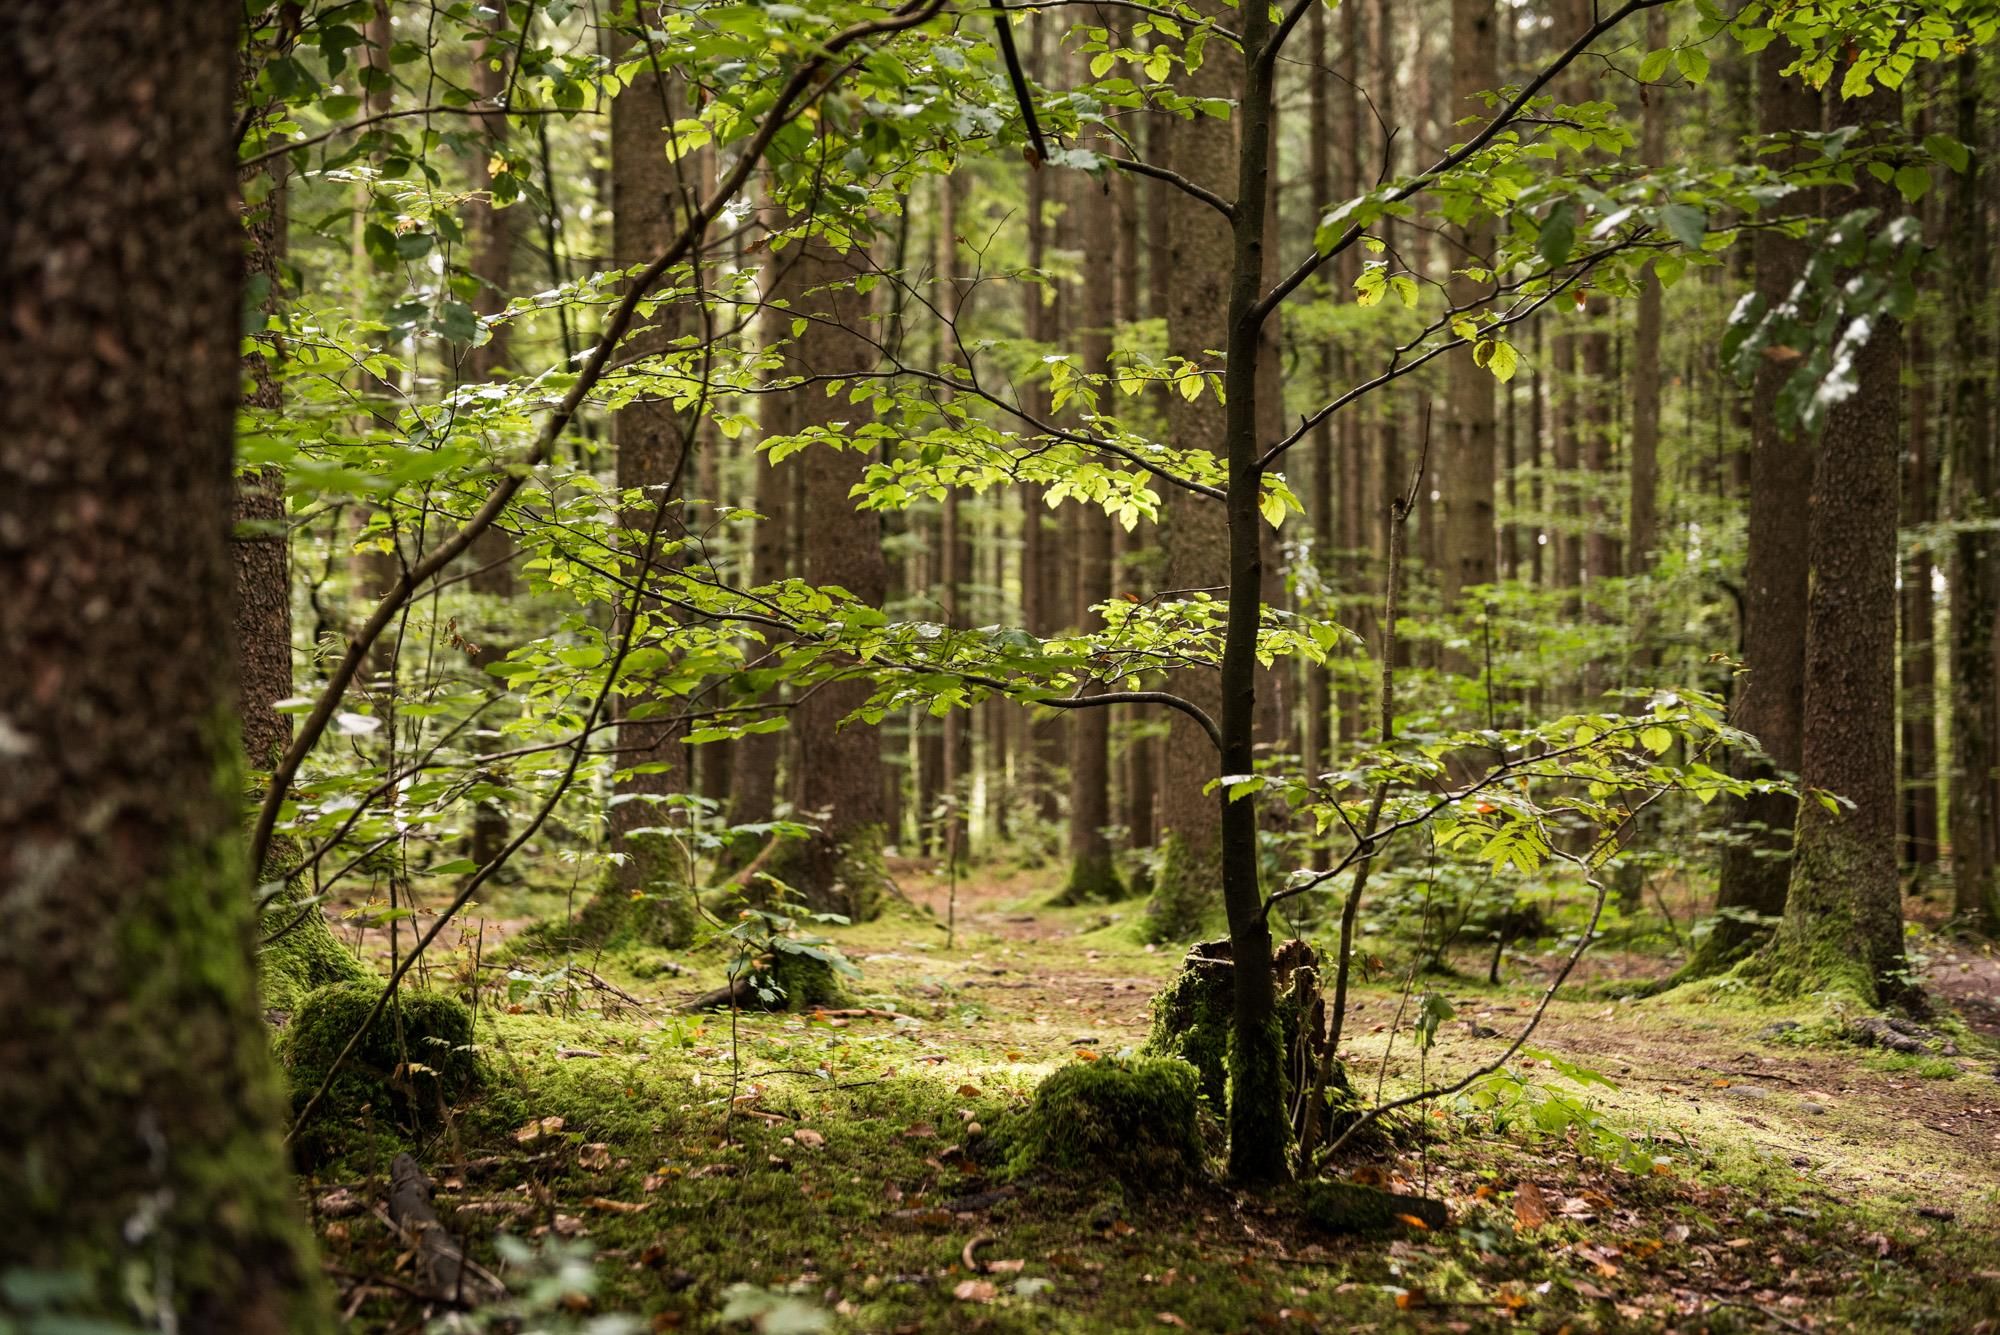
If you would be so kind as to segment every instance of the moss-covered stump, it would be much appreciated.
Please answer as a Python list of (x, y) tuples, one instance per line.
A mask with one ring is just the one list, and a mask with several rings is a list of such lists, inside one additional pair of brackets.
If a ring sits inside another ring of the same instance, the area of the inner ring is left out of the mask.
[[(1234, 964), (1228, 939), (1197, 942), (1186, 954), (1180, 970), (1153, 1002), (1153, 1025), (1144, 1050), (1149, 1055), (1178, 1058), (1196, 1068), (1201, 1091), (1220, 1115), (1225, 1106), (1229, 1087), (1234, 998)], [(1324, 1024), (1324, 1010), (1318, 988), (1315, 951), (1303, 941), (1287, 940), (1273, 954), (1279, 994), (1277, 1007), (1288, 1099), (1293, 1091), (1310, 1088)]]
[(287, 1012), (295, 1011), (310, 992), (335, 984), (367, 982), (372, 976), (368, 968), (335, 934), (318, 904), (300, 902), (307, 897), (295, 885), (271, 901), (262, 917), (259, 933), (270, 941), (259, 952), (260, 984), (265, 1007)]
[[(337, 1071), (314, 1115), (316, 1126), (349, 1119), (365, 1110), (404, 1121), (435, 1125), (439, 1111), (472, 1087), (479, 1078), (470, 1011), (457, 998), (434, 992), (401, 988)], [(321, 1086), (343, 1049), (368, 1018), (381, 995), (381, 985), (371, 981), (323, 987), (305, 997), (284, 1033), (279, 1052), (289, 1077), (295, 1107), (301, 1108)]]
[(841, 976), (829, 962), (816, 956), (776, 949), (759, 965), (758, 976), (768, 981), (779, 994), (779, 1003), (772, 1008), (796, 1011), (820, 1007), (839, 1007), (847, 1004), (849, 999), (841, 983)]
[(1312, 1181), (1300, 1187), (1300, 1205), (1307, 1222), (1325, 1231), (1346, 1234), (1376, 1233), (1416, 1227), (1434, 1230), (1445, 1228), (1449, 1221), (1444, 1203), (1433, 1199), (1394, 1193), (1352, 1182)]
[(694, 941), (700, 923), (691, 891), (678, 887), (636, 892), (621, 889), (608, 877), (573, 918), (538, 923), (513, 939), (504, 953), (506, 957), (541, 951), (558, 952), (662, 948), (672, 950), (684, 949)]
[(993, 1132), (987, 1155), (997, 1161), (996, 1175), (1004, 1180), (1035, 1174), (1059, 1180), (1098, 1183), (1111, 1180), (1136, 1193), (1178, 1187), (1201, 1175), (1206, 1159), (1199, 1124), (1199, 1092), (1196, 1071), (1183, 1061), (1159, 1058), (1076, 1060), (1060, 1068), (1039, 1085), (1032, 1106), (1004, 1120)]

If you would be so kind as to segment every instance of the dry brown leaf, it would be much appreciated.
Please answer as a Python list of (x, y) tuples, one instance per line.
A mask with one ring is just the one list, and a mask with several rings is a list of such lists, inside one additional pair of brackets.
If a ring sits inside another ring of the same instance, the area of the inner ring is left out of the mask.
[(1156, 1322), (1162, 1325), (1179, 1328), (1187, 1328), (1187, 1322), (1176, 1314), (1165, 1310), (1154, 1313)]
[(792, 1137), (797, 1143), (812, 1148), (822, 1148), (826, 1142), (823, 1134), (810, 1128), (799, 1128), (793, 1132)]
[(954, 1297), (961, 1301), (989, 1303), (995, 1300), (998, 1291), (995, 1285), (985, 1280), (968, 1279), (960, 1282), (954, 1289)]
[(959, 1096), (967, 1098), (976, 1098), (981, 1096), (982, 1091), (976, 1086), (968, 1083), (960, 1086), (957, 1091)]
[(988, 1273), (1019, 1273), (1025, 1268), (1025, 1259), (1003, 1259), (986, 1262), (984, 1268)]
[(515, 1139), (518, 1143), (527, 1144), (546, 1136), (561, 1132), (565, 1125), (565, 1119), (559, 1116), (548, 1116), (529, 1121), (513, 1133)]
[(624, 1202), (602, 1197), (591, 1197), (584, 1202), (588, 1207), (605, 1212), (621, 1214), (634, 1214), (643, 1212), (651, 1206), (648, 1202)]
[(1517, 1185), (1515, 1196), (1515, 1223), (1517, 1232), (1531, 1231), (1548, 1223), (1552, 1216), (1545, 1197), (1539, 1186), (1533, 1182), (1523, 1181)]
[(611, 1166), (612, 1157), (609, 1145), (605, 1143), (590, 1143), (582, 1146), (578, 1153), (578, 1162), (580, 1167), (593, 1171), (606, 1169)]

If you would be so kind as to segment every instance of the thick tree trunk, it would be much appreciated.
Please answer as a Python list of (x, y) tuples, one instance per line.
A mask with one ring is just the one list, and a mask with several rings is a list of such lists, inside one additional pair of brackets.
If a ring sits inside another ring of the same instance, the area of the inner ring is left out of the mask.
[[(2000, 931), (2000, 678), (1996, 678), (1996, 607), (2000, 607), (2000, 541), (1991, 530), (1966, 527), (1955, 533), (1949, 553), (1951, 718), (1950, 834), (1956, 918), (1969, 928), (1990, 936)], [(1953, 279), (1947, 284), (1953, 325), (1954, 373), (1950, 449), (1951, 517), (1960, 524), (1991, 523), (2000, 512), (2000, 460), (1996, 460), (1990, 384), (1994, 354), (1983, 303), (1990, 308), (1991, 243), (1982, 193), (1978, 98), (1981, 74), (1975, 54), (1958, 58), (1955, 131), (1974, 151), (1968, 171), (1955, 179), (1948, 241)]]
[[(1899, 584), (1899, 670), (1900, 863), (1919, 870), (1934, 867), (1938, 860), (1939, 812), (1938, 808), (1933, 569), (1932, 550), (1924, 540), (1912, 541), (1902, 554)], [(1907, 531), (1933, 522), (1937, 516), (1937, 458), (1931, 443), (1929, 414), (1933, 403), (1925, 342), (1921, 326), (1912, 326), (1907, 335), (1909, 366), (1905, 441), (1902, 457), (1902, 527)]]
[[(1733, 701), (1733, 722), (1759, 739), (1765, 758), (1737, 762), (1739, 775), (1752, 778), (1796, 773), (1800, 766), (1808, 566), (1804, 515), (1797, 499), (1813, 488), (1812, 443), (1779, 422), (1775, 404), (1790, 368), (1769, 364), (1759, 368), (1752, 387), (1749, 507), (1743, 598), (1742, 656), (1748, 670)], [(1722, 854), (1716, 918), (1688, 967), (1694, 976), (1723, 968), (1769, 934), (1754, 920), (1782, 914), (1790, 880), (1790, 854), (1798, 807), (1792, 797), (1770, 792), (1731, 802), (1726, 821), (1734, 836)], [(1822, 115), (1821, 97), (1781, 74), (1788, 57), (1768, 47), (1758, 58), (1758, 126), (1764, 134), (1819, 129)], [(1808, 256), (1805, 242), (1761, 231), (1751, 241), (1756, 290), (1769, 301), (1781, 300), (1796, 282)]]
[(0, 1164), (0, 1270), (78, 1271), (91, 1287), (76, 1315), (126, 1321), (134, 1290), (164, 1304), (182, 1330), (270, 1335), (329, 1331), (332, 1326), (278, 1136), (282, 1106), (254, 984), (251, 882), (240, 847), (231, 634), (231, 428), (239, 391), (241, 233), (234, 204), (230, 102), (233, 10), (189, 1), (141, 6), (78, 0), (68, 5), (0, 7), (0, 47), (11, 53), (0, 145), (7, 321), (0, 367), (0, 584), (0, 915), (0, 1122), (10, 1133)]
[[(1896, 859), (1895, 646), (1901, 335), (1894, 320), (1874, 314), (1867, 342), (1855, 355), (1856, 390), (1829, 411), (1811, 495), (1807, 549), (1810, 570), (1805, 647), (1799, 811), (1787, 902), (1768, 960), (1780, 984), (1813, 990), (1845, 986), (1869, 1002), (1904, 1002), (1922, 995), (1907, 979)], [(1899, 205), (1894, 192), (1868, 179), (1861, 191), (1863, 202), (1891, 215)], [(1870, 98), (1868, 115), (1894, 114), (1895, 98), (1886, 110)], [(1820, 795), (1838, 796), (1843, 804), (1829, 808)], [(1857, 118), (1861, 109), (1849, 102), (1840, 110)]]
[[(792, 713), (794, 808), (817, 828), (812, 837), (782, 849), (772, 868), (777, 877), (800, 892), (811, 907), (861, 920), (878, 912), (886, 883), (882, 860), (885, 820), (880, 732), (870, 726), (842, 722), (871, 692), (867, 680), (832, 682), (811, 692)], [(811, 584), (843, 587), (868, 607), (882, 607), (888, 581), (879, 514), (858, 509), (849, 494), (862, 467), (853, 452), (818, 446), (797, 455), (811, 528), (803, 537), (803, 574)], [(786, 282), (795, 295), (792, 310), (810, 321), (788, 355), (787, 372), (822, 378), (851, 377), (874, 366), (874, 354), (865, 337), (870, 300), (852, 290), (854, 280), (867, 271), (866, 256), (858, 244), (843, 255), (815, 236), (788, 246), (777, 261), (796, 265)], [(828, 398), (818, 382), (792, 392), (795, 431), (849, 419), (845, 398)]]
[[(1213, 923), (1221, 877), (1221, 819), (1216, 799), (1203, 789), (1220, 774), (1214, 744), (1195, 722), (1176, 712), (1168, 723), (1159, 809), (1161, 858), (1149, 910), (1149, 932), (1158, 939), (1187, 939)], [(1216, 210), (1177, 191), (1166, 194), (1166, 252), (1153, 258), (1164, 265), (1168, 352), (1213, 369), (1210, 350), (1228, 347), (1226, 327), (1233, 242), (1229, 223)], [(1173, 488), (1165, 493), (1161, 541), (1165, 556), (1164, 587), (1179, 592), (1207, 590), (1219, 597), (1231, 580), (1227, 515), (1216, 501)], [(1188, 179), (1225, 194), (1237, 183), (1237, 133), (1233, 121), (1199, 117), (1165, 122), (1163, 164)], [(1173, 394), (1167, 404), (1167, 438), (1179, 449), (1203, 449), (1224, 455), (1227, 409), (1211, 389), (1192, 400)], [(1225, 43), (1213, 41), (1183, 89), (1188, 96), (1234, 98), (1241, 90), (1242, 57)], [(1171, 675), (1170, 688), (1213, 714), (1221, 707), (1213, 670), (1184, 670)], [(1241, 773), (1252, 770), (1247, 731)], [(1243, 595), (1254, 605), (1260, 589), (1253, 583)], [(1244, 361), (1254, 370), (1255, 348), (1245, 350)], [(1245, 395), (1248, 406), (1255, 407), (1254, 387)], [(1261, 558), (1252, 565), (1261, 577)]]
[[(663, 803), (690, 788), (684, 724), (660, 721), (622, 721), (617, 730), (620, 775), (614, 782), (608, 821), (609, 849), (619, 857), (604, 893), (629, 902), (636, 892), (668, 899), (691, 894), (687, 854), (666, 834), (632, 832), (681, 826), (686, 818)], [(666, 155), (663, 128), (674, 121), (674, 90), (651, 67), (642, 67), (612, 105), (613, 254), (618, 265), (629, 266), (649, 261), (672, 238), (676, 203), (686, 197), (675, 162)], [(688, 424), (668, 399), (642, 395), (621, 409), (612, 420), (617, 485), (627, 498), (620, 514), (620, 564), (627, 579), (651, 582), (665, 563), (659, 555), (681, 532), (681, 484), (689, 443)], [(664, 306), (625, 340), (620, 356), (627, 361), (662, 354), (682, 331), (680, 312)], [(616, 633), (644, 645), (665, 613), (656, 602), (623, 598)], [(619, 717), (644, 698), (626, 695), (613, 699)], [(685, 915), (665, 914), (658, 919), (670, 938)]]

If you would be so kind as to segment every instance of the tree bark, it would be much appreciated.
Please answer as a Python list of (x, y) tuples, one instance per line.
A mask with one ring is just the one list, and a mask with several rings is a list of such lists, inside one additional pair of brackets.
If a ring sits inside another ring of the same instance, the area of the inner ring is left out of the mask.
[[(1733, 722), (1758, 739), (1764, 756), (1736, 761), (1739, 777), (1754, 778), (1796, 773), (1800, 767), (1808, 563), (1804, 515), (1797, 499), (1813, 488), (1813, 444), (1778, 420), (1776, 403), (1790, 368), (1768, 363), (1759, 368), (1752, 386), (1749, 507), (1743, 596), (1742, 657), (1747, 669), (1733, 702)], [(1688, 967), (1695, 976), (1725, 967), (1769, 934), (1755, 918), (1776, 918), (1784, 909), (1790, 878), (1792, 833), (1798, 817), (1798, 802), (1786, 794), (1765, 793), (1730, 802), (1725, 822), (1735, 835), (1724, 848), (1720, 868), (1716, 917)], [(1763, 134), (1819, 129), (1823, 115), (1820, 95), (1781, 75), (1788, 58), (1769, 47), (1758, 56), (1758, 121)], [(1755, 289), (1769, 301), (1782, 300), (1801, 275), (1809, 253), (1806, 242), (1761, 231), (1751, 239)]]
[[(1895, 646), (1901, 335), (1895, 320), (1875, 313), (1866, 342), (1855, 354), (1855, 393), (1829, 410), (1811, 495), (1807, 548), (1810, 569), (1805, 642), (1799, 811), (1786, 909), (1770, 950), (1770, 963), (1779, 981), (1806, 991), (1845, 986), (1870, 1003), (1901, 1003), (1922, 997), (1907, 976), (1896, 860)], [(1894, 190), (1863, 176), (1860, 201), (1892, 217), (1900, 205)], [(1884, 92), (1862, 104), (1842, 103), (1843, 117), (1895, 115), (1901, 99)], [(1828, 809), (1820, 795), (1836, 795), (1847, 804)]]
[[(1951, 766), (1949, 821), (1956, 918), (1968, 928), (1990, 936), (2000, 931), (2000, 679), (1996, 679), (1996, 606), (2000, 606), (2000, 541), (1991, 530), (1962, 526), (1953, 537), (1948, 559), (1950, 596)], [(1951, 517), (1961, 525), (1990, 524), (2000, 512), (2000, 461), (1996, 457), (1990, 388), (1994, 351), (1988, 331), (1991, 272), (1991, 242), (1982, 187), (1978, 99), (1981, 74), (1976, 55), (1968, 52), (1957, 60), (1956, 133), (1974, 151), (1967, 172), (1955, 178), (1947, 243), (1952, 279), (1947, 285), (1954, 346), (1950, 452)]]
[(239, 392), (241, 254), (232, 157), (233, 11), (208, 3), (76, 4), (0, 8), (0, 46), (10, 53), (0, 151), (9, 167), (0, 191), (7, 317), (0, 397), (0, 582), (0, 914), (0, 1123), (11, 1131), (0, 1165), (0, 1269), (76, 1270), (91, 1287), (73, 1315), (126, 1320), (134, 1286), (161, 1302), (184, 1330), (276, 1335), (330, 1331), (332, 1325), (278, 1135), (282, 1104), (254, 985), (251, 877), (243, 864), (231, 633), (231, 430)]
[[(1213, 922), (1221, 874), (1221, 818), (1215, 797), (1203, 790), (1219, 773), (1214, 745), (1198, 725), (1176, 711), (1168, 722), (1159, 805), (1161, 858), (1149, 910), (1149, 932), (1157, 939), (1188, 939)], [(1233, 243), (1229, 222), (1210, 206), (1176, 191), (1166, 193), (1166, 252), (1153, 258), (1164, 265), (1168, 353), (1214, 370), (1213, 350), (1225, 348)], [(1228, 517), (1217, 502), (1174, 488), (1165, 494), (1161, 530), (1165, 586), (1185, 596), (1204, 589), (1218, 596), (1230, 580)], [(1188, 179), (1225, 195), (1237, 181), (1237, 132), (1231, 120), (1198, 117), (1165, 121), (1163, 164)], [(1176, 448), (1225, 452), (1227, 409), (1210, 387), (1192, 401), (1174, 393), (1167, 404), (1167, 435)], [(1186, 78), (1183, 91), (1189, 96), (1233, 98), (1241, 92), (1242, 56), (1225, 42), (1209, 43), (1201, 68)], [(1172, 673), (1168, 687), (1214, 714), (1221, 704), (1214, 671), (1199, 669)], [(1253, 584), (1245, 595), (1254, 605), (1260, 592)], [(1255, 352), (1246, 349), (1245, 362), (1254, 369)], [(1252, 769), (1247, 752), (1241, 773)], [(1245, 399), (1254, 407), (1254, 388)]]
[[(606, 893), (629, 901), (636, 894), (666, 896), (690, 893), (686, 855), (665, 835), (632, 833), (681, 825), (686, 818), (665, 805), (666, 799), (688, 792), (690, 775), (683, 723), (629, 720), (626, 714), (647, 696), (615, 695), (619, 752), (608, 821), (609, 848), (618, 855)], [(657, 254), (676, 227), (674, 204), (685, 197), (679, 170), (665, 151), (664, 128), (674, 121), (677, 90), (649, 65), (641, 67), (612, 104), (613, 257), (620, 266), (641, 265)], [(620, 564), (627, 578), (650, 582), (664, 564), (659, 555), (681, 532), (681, 482), (690, 443), (688, 426), (671, 401), (643, 394), (618, 411), (612, 423), (617, 485), (624, 497), (619, 518)], [(684, 330), (685, 315), (665, 304), (625, 339), (620, 355), (626, 363), (663, 354)], [(667, 613), (654, 601), (625, 599), (615, 633), (644, 645)]]

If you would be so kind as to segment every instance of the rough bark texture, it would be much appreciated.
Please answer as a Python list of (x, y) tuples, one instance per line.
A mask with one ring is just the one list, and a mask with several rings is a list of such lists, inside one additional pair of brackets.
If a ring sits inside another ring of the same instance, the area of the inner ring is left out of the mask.
[[(1632, 345), (1631, 412), (1627, 549), (1631, 572), (1642, 575), (1650, 572), (1658, 533), (1658, 458), (1661, 400), (1661, 343), (1663, 291), (1650, 266), (1640, 278)], [(1664, 88), (1645, 89), (1639, 154), (1648, 168), (1666, 166)], [(1667, 28), (1665, 10), (1654, 10), (1647, 18), (1647, 42), (1649, 49), (1667, 45)]]
[[(624, 857), (614, 870), (606, 893), (629, 900), (635, 892), (666, 897), (686, 894), (686, 864), (667, 835), (630, 836), (632, 830), (681, 824), (682, 817), (662, 804), (662, 799), (687, 792), (689, 775), (683, 723), (627, 721), (618, 727), (619, 764), (631, 768), (616, 781), (609, 816), (610, 848)], [(613, 250), (619, 265), (646, 263), (670, 240), (681, 182), (664, 149), (663, 127), (672, 122), (671, 92), (652, 69), (643, 69), (612, 104), (612, 154)], [(686, 423), (670, 401), (642, 396), (619, 411), (613, 422), (617, 486), (628, 495), (644, 487), (644, 497), (621, 512), (623, 567), (628, 578), (647, 578), (663, 564), (657, 553), (680, 533), (679, 485), (688, 445)], [(628, 360), (662, 353), (682, 331), (676, 311), (665, 306), (625, 341), (620, 358)], [(649, 622), (665, 614), (656, 604), (639, 605), (634, 644), (646, 643)], [(621, 714), (635, 702), (629, 695), (615, 702)], [(661, 924), (671, 928), (681, 916), (665, 914)], [(621, 614), (620, 635), (629, 630)]]
[[(1847, 988), (1871, 1002), (1901, 1002), (1918, 995), (1906, 978), (1896, 849), (1895, 644), (1901, 333), (1895, 321), (1877, 314), (1867, 342), (1855, 355), (1856, 392), (1829, 411), (1811, 495), (1807, 549), (1810, 571), (1805, 647), (1799, 813), (1787, 902), (1767, 959), (1778, 984), (1802, 989)], [(1899, 205), (1895, 192), (1870, 180), (1861, 191), (1864, 202), (1892, 215)], [(1817, 795), (1834, 794), (1853, 805), (1828, 810)]]
[[(1161, 859), (1149, 910), (1149, 931), (1156, 939), (1186, 939), (1215, 923), (1221, 874), (1219, 807), (1205, 788), (1221, 772), (1213, 743), (1195, 723), (1176, 712), (1169, 721), (1159, 803)], [(1166, 251), (1154, 259), (1165, 265), (1169, 353), (1216, 370), (1213, 352), (1224, 348), (1232, 246), (1230, 225), (1216, 210), (1179, 192), (1168, 192), (1166, 199)], [(1229, 582), (1227, 515), (1216, 501), (1171, 488), (1166, 491), (1161, 540), (1165, 556), (1164, 586), (1173, 590), (1220, 590)], [(1164, 166), (1227, 197), (1236, 183), (1236, 134), (1231, 120), (1201, 117), (1168, 121), (1162, 145)], [(1205, 392), (1191, 402), (1176, 394), (1168, 401), (1167, 436), (1174, 448), (1224, 452), (1226, 409), (1213, 392)], [(1200, 70), (1184, 81), (1189, 96), (1233, 98), (1240, 92), (1242, 61), (1225, 43), (1210, 43)], [(1169, 688), (1216, 714), (1221, 700), (1213, 670), (1171, 673)]]
[[(1495, 380), (1489, 371), (1476, 365), (1470, 348), (1453, 355), (1449, 364), (1448, 415), (1437, 479), (1442, 525), (1439, 579), (1446, 615), (1454, 614), (1464, 589), (1494, 582), (1497, 545), (1495, 523)], [(1496, 86), (1494, 0), (1451, 0), (1451, 98), (1447, 122), (1486, 113), (1477, 95)], [(1482, 220), (1459, 231), (1463, 251), (1452, 250), (1452, 268), (1481, 263), (1491, 247), (1491, 224)], [(1449, 294), (1455, 306), (1477, 302), (1487, 285), (1459, 276), (1450, 283)], [(1477, 670), (1465, 655), (1450, 655), (1447, 666), (1461, 674)], [(1471, 131), (1448, 127), (1444, 133), (1448, 143), (1463, 140)]]
[[(818, 827), (814, 836), (783, 848), (773, 861), (772, 874), (799, 891), (813, 908), (861, 919), (878, 912), (886, 882), (881, 856), (885, 820), (880, 732), (866, 725), (841, 723), (871, 692), (867, 681), (853, 680), (822, 685), (803, 700), (793, 714), (794, 800), (798, 814)], [(804, 536), (804, 578), (816, 585), (838, 585), (870, 607), (882, 606), (888, 581), (879, 514), (857, 509), (849, 495), (864, 462), (852, 451), (813, 445), (797, 455), (811, 528)], [(786, 281), (794, 295), (792, 311), (810, 318), (806, 330), (789, 351), (787, 372), (818, 377), (849, 377), (875, 364), (870, 345), (849, 330), (868, 330), (869, 298), (856, 294), (851, 284), (865, 269), (865, 257), (857, 244), (842, 255), (820, 237), (787, 246), (778, 262), (798, 256)], [(820, 382), (803, 386), (792, 394), (795, 431), (851, 420), (845, 396), (827, 397)]]
[[(1993, 532), (1964, 528), (1954, 536), (1947, 561), (1950, 592), (1951, 772), (1949, 822), (1956, 917), (1969, 928), (1990, 935), (2000, 930), (2000, 682), (1995, 673), (1996, 606), (2000, 606), (2000, 541)], [(1994, 352), (1981, 302), (1990, 302), (1991, 244), (1981, 186), (1981, 153), (1975, 151), (1967, 173), (1955, 178), (1948, 241), (1953, 281), (1947, 285), (1954, 344), (1950, 453), (1951, 517), (1961, 523), (1993, 520), (2000, 509), (2000, 459), (1996, 459), (1991, 399)], [(1958, 60), (1955, 132), (1968, 144), (1979, 145), (1979, 67), (1970, 53)]]
[[(947, 805), (942, 818), (942, 853), (952, 864), (962, 864), (969, 853), (973, 769), (972, 740), (974, 717), (968, 709), (953, 709), (941, 722), (941, 785)], [(939, 602), (946, 624), (960, 628), (969, 624), (973, 554), (969, 518), (958, 489), (948, 489), (941, 506), (939, 540), (940, 555)], [(939, 183), (940, 214), (937, 247), (939, 312), (945, 319), (955, 321), (960, 303), (958, 209), (965, 187), (963, 179), (953, 174)]]
[[(473, 571), (467, 587), (483, 600), (472, 667), (482, 669), (503, 659), (508, 651), (504, 607), (516, 592), (514, 540), (502, 526), (489, 527), (473, 544), (469, 558)], [(489, 317), (504, 309), (509, 296), (512, 273), (512, 210), (493, 207), (490, 196), (467, 206), (473, 241), (472, 270), (477, 286), (472, 305), (479, 316)], [(475, 807), (470, 844), (470, 858), (482, 865), (499, 856), (508, 841), (509, 821), (506, 809), (495, 799), (484, 799)], [(484, 99), (495, 99), (505, 91), (506, 40), (497, 34), (475, 48), (471, 76), (472, 89)], [(481, 136), (468, 164), (472, 188), (477, 192), (491, 191), (490, 160), (505, 149), (507, 125), (504, 114), (480, 116)], [(492, 380), (508, 366), (509, 327), (495, 326), (488, 342), (468, 352), (466, 374), (472, 380)], [(502, 6), (491, 19), (497, 29), (504, 30), (505, 12)], [(482, 735), (482, 749), (492, 749), (492, 736)]]
[[(1070, 774), (1068, 827), (1069, 871), (1061, 897), (1068, 902), (1117, 899), (1122, 891), (1107, 830), (1112, 821), (1110, 797), (1110, 708), (1070, 710)], [(1107, 188), (1081, 176), (1074, 206), (1078, 213), (1083, 255), (1083, 293), (1076, 332), (1084, 368), (1096, 374), (1111, 371), (1119, 238), (1115, 205)], [(1086, 631), (1103, 630), (1103, 619), (1090, 608), (1111, 598), (1112, 519), (1094, 504), (1072, 504), (1074, 516), (1073, 622)], [(1112, 390), (1100, 391), (1108, 408)]]
[[(1738, 761), (1738, 772), (1746, 778), (1795, 773), (1799, 770), (1808, 570), (1803, 514), (1797, 500), (1813, 486), (1812, 443), (1778, 423), (1775, 402), (1789, 369), (1774, 364), (1760, 367), (1752, 388), (1749, 507), (1743, 599), (1742, 658), (1747, 668), (1733, 703), (1734, 722), (1757, 738), (1767, 759)], [(1697, 975), (1725, 966), (1769, 934), (1753, 920), (1782, 914), (1790, 878), (1790, 853), (1798, 803), (1784, 794), (1759, 794), (1729, 805), (1726, 822), (1736, 837), (1723, 849), (1717, 899), (1718, 916), (1689, 966)], [(1820, 96), (1780, 74), (1787, 57), (1769, 48), (1758, 56), (1758, 121), (1765, 134), (1820, 127)], [(1806, 243), (1762, 231), (1751, 241), (1756, 290), (1770, 301), (1780, 300), (1798, 279), (1807, 257)]]
[(93, 1281), (96, 1314), (129, 1321), (132, 1287), (165, 1304), (183, 1330), (284, 1335), (332, 1328), (278, 1138), (281, 1104), (254, 986), (252, 904), (240, 847), (230, 614), (231, 421), (238, 394), (240, 239), (231, 168), (232, 11), (189, 1), (142, 6), (79, 2), (0, 8), (0, 47), (9, 52), (0, 135), (7, 324), (0, 370), (0, 582), (0, 914), (0, 1123), (10, 1130), (0, 1154), (0, 1268), (78, 1269)]
[[(1939, 823), (1937, 767), (1933, 568), (1932, 550), (1924, 541), (1910, 541), (1902, 552), (1899, 585), (1899, 861), (1906, 866), (1924, 870), (1937, 864)], [(1905, 443), (1902, 453), (1902, 528), (1907, 532), (1937, 519), (1936, 456), (1929, 427), (1932, 382), (1922, 327), (1914, 324), (1907, 332), (1908, 381)]]

